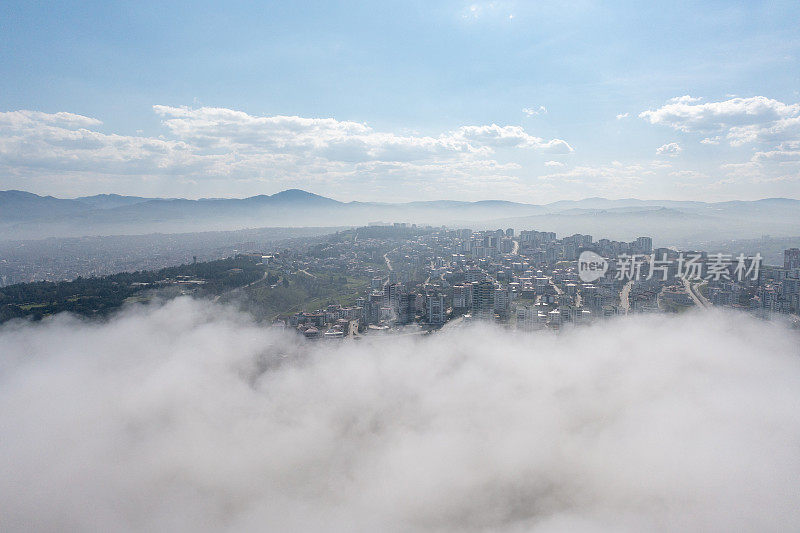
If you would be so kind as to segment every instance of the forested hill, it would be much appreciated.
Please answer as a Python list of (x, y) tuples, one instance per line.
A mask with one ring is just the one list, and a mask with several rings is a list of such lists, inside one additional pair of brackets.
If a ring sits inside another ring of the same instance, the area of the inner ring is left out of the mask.
[(35, 320), (64, 311), (68, 311), (83, 316), (103, 316), (119, 307), (126, 301), (141, 299), (147, 294), (158, 291), (166, 295), (191, 294), (214, 295), (255, 282), (263, 277), (266, 271), (257, 258), (241, 255), (233, 258), (190, 264), (150, 271), (140, 271), (93, 278), (78, 278), (72, 281), (23, 283), (0, 288), (0, 323), (15, 318), (28, 317)]

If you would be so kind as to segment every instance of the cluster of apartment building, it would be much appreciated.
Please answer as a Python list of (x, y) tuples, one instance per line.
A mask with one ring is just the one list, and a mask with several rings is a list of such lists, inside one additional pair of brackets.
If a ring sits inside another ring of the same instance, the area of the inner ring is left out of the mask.
[(800, 313), (800, 248), (791, 248), (784, 251), (784, 266), (766, 266), (762, 268), (759, 277), (755, 279), (738, 280), (730, 277), (708, 282), (707, 298), (714, 305), (731, 307), (749, 311), (761, 316), (768, 317), (773, 314), (795, 314)]
[[(703, 270), (714, 258), (706, 252), (683, 252), (670, 248), (653, 248), (652, 239), (643, 235), (629, 242), (601, 239), (595, 242), (590, 235), (576, 234), (559, 238), (553, 232), (523, 231), (517, 235), (513, 229), (481, 231), (439, 228), (398, 239), (386, 239), (377, 244), (386, 268), (376, 269), (369, 288), (351, 308), (334, 306), (312, 313), (299, 313), (289, 321), (309, 335), (307, 325), (317, 328), (318, 336), (326, 336), (325, 329), (334, 331), (331, 338), (414, 325), (422, 331), (438, 328), (450, 320), (489, 320), (520, 329), (561, 328), (623, 313), (673, 312), (696, 305), (718, 305), (770, 312), (797, 313), (800, 254), (796, 249), (787, 250), (784, 267), (763, 267), (755, 278), (736, 280), (731, 266), (730, 275), (684, 282), (681, 272), (684, 254), (696, 256)], [(609, 267), (605, 275), (590, 282), (583, 281), (578, 274), (578, 256), (585, 250), (592, 250), (607, 260)], [(621, 275), (624, 257), (637, 258), (636, 277)], [(655, 258), (669, 266), (655, 267)], [(342, 321), (352, 324), (345, 328)]]

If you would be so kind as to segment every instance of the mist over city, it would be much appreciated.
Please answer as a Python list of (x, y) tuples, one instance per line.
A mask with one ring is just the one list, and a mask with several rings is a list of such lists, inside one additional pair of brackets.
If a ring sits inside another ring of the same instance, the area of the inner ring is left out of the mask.
[(265, 530), (384, 531), (666, 531), (793, 530), (800, 521), (796, 482), (800, 475), (798, 389), (800, 382), (800, 337), (782, 322), (765, 322), (734, 312), (620, 318), (560, 335), (508, 332), (489, 324), (425, 337), (370, 338), (359, 343), (317, 344), (255, 324), (249, 316), (205, 302), (184, 298), (148, 307), (133, 307), (100, 325), (63, 315), (35, 325), (0, 329), (2, 425), (5, 430), (0, 456), (4, 529), (261, 531)]
[(440, 2), (69, 2), (47, 4), (13, 1), (0, 5), (0, 297), (0, 531), (331, 531), (441, 532), (800, 531), (800, 31), (800, 6), (792, 2), (703, 2), (689, 5), (445, 0)]

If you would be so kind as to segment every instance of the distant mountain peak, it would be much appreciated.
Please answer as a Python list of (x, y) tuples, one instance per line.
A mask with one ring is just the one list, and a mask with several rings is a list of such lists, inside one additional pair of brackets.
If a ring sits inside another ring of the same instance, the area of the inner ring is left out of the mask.
[(270, 199), (274, 200), (295, 202), (310, 201), (318, 203), (340, 203), (338, 201), (300, 189), (288, 189), (269, 196)]
[(112, 193), (105, 193), (81, 197), (74, 199), (92, 208), (99, 209), (108, 209), (142, 203), (152, 199), (142, 197), (121, 195)]
[(36, 194), (25, 191), (17, 190), (10, 190), (0, 191), (0, 197), (9, 198), (9, 199), (16, 198), (45, 198)]

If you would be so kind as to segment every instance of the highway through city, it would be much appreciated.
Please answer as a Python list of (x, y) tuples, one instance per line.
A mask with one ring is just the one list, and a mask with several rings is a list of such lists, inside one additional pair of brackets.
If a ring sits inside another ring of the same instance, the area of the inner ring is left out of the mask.
[(697, 291), (696, 286), (691, 284), (691, 282), (687, 279), (683, 279), (683, 283), (686, 290), (690, 297), (693, 301), (697, 307), (704, 308), (708, 308), (712, 306), (709, 301)]

